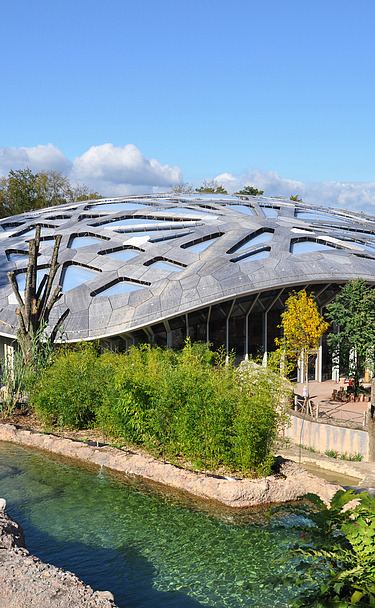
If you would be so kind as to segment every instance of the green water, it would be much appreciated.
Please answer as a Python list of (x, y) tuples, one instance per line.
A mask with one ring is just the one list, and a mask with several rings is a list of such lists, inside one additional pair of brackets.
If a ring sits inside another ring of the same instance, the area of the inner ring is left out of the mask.
[[(44, 560), (74, 572), (82, 579), (96, 589), (109, 589), (120, 607), (135, 608), (190, 608), (202, 606), (215, 608), (284, 607), (292, 591), (275, 582), (275, 574), (283, 574), (276, 561), (288, 543), (296, 541), (300, 534), (291, 527), (293, 515), (267, 517), (264, 511), (243, 511), (239, 514), (182, 496), (162, 493), (156, 488), (151, 489), (139, 481), (109, 474), (103, 467), (100, 471), (82, 466), (72, 466), (70, 462), (17, 446), (0, 442), (0, 496), (7, 499), (9, 514), (23, 526), (29, 551)], [(292, 568), (289, 563), (282, 568)]]

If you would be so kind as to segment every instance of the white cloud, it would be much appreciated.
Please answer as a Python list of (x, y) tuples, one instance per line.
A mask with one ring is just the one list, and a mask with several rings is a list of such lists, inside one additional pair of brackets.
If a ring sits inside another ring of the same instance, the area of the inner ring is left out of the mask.
[[(110, 143), (94, 146), (72, 161), (58, 148), (52, 144), (29, 147), (0, 147), (0, 176), (6, 176), (10, 169), (23, 169), (28, 167), (33, 171), (50, 170), (61, 171), (73, 182), (84, 183), (104, 196), (116, 196), (167, 191), (171, 185), (184, 182), (181, 167), (161, 163), (155, 159), (149, 159), (133, 144), (117, 147)], [(266, 196), (279, 196), (288, 198), (292, 195), (299, 195), (304, 201), (317, 204), (361, 211), (375, 215), (375, 182), (305, 182), (284, 178), (274, 171), (255, 169), (238, 177), (230, 173), (223, 173), (215, 178), (216, 184), (222, 184), (231, 194), (249, 184), (263, 191)]]
[(0, 175), (6, 176), (11, 169), (24, 169), (29, 168), (35, 172), (43, 170), (51, 170), (60, 171), (65, 174), (70, 171), (72, 164), (60, 149), (50, 143), (45, 145), (38, 145), (34, 147), (0, 147)]
[(123, 147), (116, 147), (109, 143), (101, 145), (92, 147), (81, 156), (76, 158), (73, 163), (72, 176), (78, 181), (84, 181), (90, 183), (102, 184), (107, 186), (111, 184), (118, 192), (121, 187), (123, 192), (130, 186), (143, 187), (168, 187), (172, 184), (182, 182), (182, 169), (168, 165), (163, 165), (155, 159), (147, 159), (135, 145), (129, 143)]
[(247, 185), (250, 185), (264, 191), (264, 196), (277, 196), (288, 198), (292, 195), (298, 195), (306, 202), (332, 207), (337, 207), (359, 211), (375, 215), (375, 182), (340, 182), (336, 181), (322, 182), (304, 182), (283, 178), (274, 171), (265, 171), (257, 169), (237, 177), (229, 173), (223, 173), (215, 178), (216, 183), (223, 185), (231, 194)]
[(73, 182), (85, 183), (105, 196), (111, 196), (163, 191), (167, 190), (171, 184), (183, 182), (182, 171), (179, 167), (161, 164), (157, 159), (147, 159), (135, 145), (128, 144), (123, 147), (116, 147), (109, 143), (92, 147), (72, 162), (53, 144), (42, 145), (26, 148), (4, 147), (0, 149), (0, 176), (6, 176), (10, 169), (24, 169), (28, 167), (33, 171), (50, 170), (60, 171), (67, 176)]

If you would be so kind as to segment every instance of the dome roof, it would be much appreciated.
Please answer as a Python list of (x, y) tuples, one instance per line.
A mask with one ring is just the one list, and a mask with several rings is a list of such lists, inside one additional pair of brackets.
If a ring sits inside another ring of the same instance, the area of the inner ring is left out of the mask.
[(290, 288), (320, 283), (339, 283), (360, 277), (375, 284), (375, 218), (352, 212), (274, 198), (168, 194), (164, 195), (137, 196), (89, 201), (35, 211), (1, 220), (0, 225), (1, 254), (0, 297), (0, 335), (13, 337), (17, 332), (16, 301), (6, 273), (15, 269), (19, 286), (22, 292), (27, 265), (28, 243), (34, 236), (36, 223), (42, 227), (38, 275), (41, 279), (50, 261), (56, 234), (62, 235), (56, 284), (62, 285), (64, 295), (54, 307), (51, 323), (68, 307), (70, 312), (64, 324), (65, 335), (69, 341), (119, 335), (223, 301), (280, 287)]

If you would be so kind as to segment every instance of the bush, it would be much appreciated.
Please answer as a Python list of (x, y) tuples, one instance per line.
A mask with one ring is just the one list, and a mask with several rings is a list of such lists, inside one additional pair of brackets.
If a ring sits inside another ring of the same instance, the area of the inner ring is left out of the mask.
[[(306, 495), (315, 508), (314, 511), (303, 509), (305, 523), (307, 515), (313, 525), (304, 527), (302, 537), (303, 541), (293, 546), (292, 553), (300, 559), (297, 579), (294, 574), (286, 576), (285, 584), (292, 583), (294, 587), (304, 589), (292, 602), (293, 607), (349, 608), (354, 605), (361, 607), (375, 606), (375, 554), (374, 550), (375, 532), (375, 498), (364, 492), (356, 496), (352, 490), (347, 491), (339, 490), (332, 499), (328, 508), (317, 495)], [(353, 499), (357, 499), (356, 504), (348, 505)]]
[(192, 462), (200, 467), (236, 469), (248, 475), (260, 475), (268, 473), (272, 462), (273, 443), (283, 419), (282, 409), (279, 405), (285, 392), (279, 377), (256, 366), (241, 368), (240, 372), (234, 367), (232, 361), (227, 362), (223, 352), (212, 353), (206, 345), (187, 342), (181, 352), (176, 352), (146, 345), (130, 348), (127, 354), (106, 353), (99, 355), (91, 348), (87, 346), (80, 351), (61, 354), (49, 370), (42, 375), (41, 381), (34, 391), (33, 400), (36, 410), (44, 420), (52, 424), (64, 424), (79, 428), (96, 425), (101, 426), (106, 434), (151, 449), (164, 456), (179, 457)]
[(109, 371), (112, 376), (113, 366), (105, 366), (105, 359), (99, 359), (92, 345), (84, 345), (77, 351), (65, 351), (56, 356), (54, 363), (42, 374), (40, 382), (35, 385), (31, 395), (31, 403), (43, 421), (50, 425), (69, 426), (79, 429), (86, 428), (95, 422), (97, 409), (102, 405), (107, 385), (110, 381)]

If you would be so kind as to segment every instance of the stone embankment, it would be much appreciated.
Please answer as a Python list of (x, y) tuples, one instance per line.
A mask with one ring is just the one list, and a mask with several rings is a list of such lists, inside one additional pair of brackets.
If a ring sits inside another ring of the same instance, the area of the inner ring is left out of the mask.
[(212, 475), (207, 475), (179, 468), (146, 455), (122, 450), (106, 445), (97, 446), (83, 442), (23, 429), (11, 424), (0, 424), (0, 440), (36, 448), (74, 459), (97, 465), (132, 476), (132, 475), (173, 488), (210, 501), (216, 501), (229, 507), (242, 508), (265, 504), (272, 504), (293, 501), (307, 493), (317, 493), (327, 504), (340, 486), (329, 483), (300, 468), (295, 462), (279, 458), (279, 472), (261, 479), (235, 479)]
[(112, 594), (107, 591), (95, 591), (77, 578), (73, 573), (62, 570), (52, 565), (44, 563), (36, 557), (31, 555), (25, 547), (25, 541), (23, 532), (20, 526), (10, 519), (6, 511), (6, 503), (5, 499), (0, 499), (0, 608), (116, 608)]

